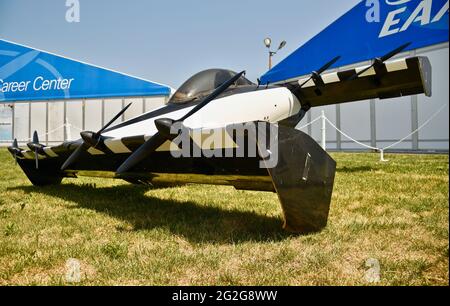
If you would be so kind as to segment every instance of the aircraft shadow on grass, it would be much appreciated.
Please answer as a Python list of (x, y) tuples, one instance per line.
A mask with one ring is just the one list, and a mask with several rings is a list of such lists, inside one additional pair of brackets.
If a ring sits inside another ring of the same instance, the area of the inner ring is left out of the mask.
[(194, 243), (216, 243), (229, 244), (250, 241), (260, 242), (269, 241), (282, 241), (293, 235), (282, 230), (280, 225), (282, 222), (281, 218), (262, 215), (249, 211), (228, 210), (199, 204), (194, 201), (181, 201), (161, 199), (146, 195), (149, 187), (128, 185), (100, 188), (88, 185), (63, 184), (59, 186), (38, 187), (30, 186), (20, 186), (9, 189), (14, 190), (21, 190), (27, 193), (41, 193), (75, 203), (80, 207), (111, 216), (127, 222), (132, 225), (132, 231), (141, 231), (159, 228), (168, 230), (174, 234), (182, 236)]
[(373, 167), (367, 166), (357, 166), (355, 167), (347, 167), (337, 168), (337, 172), (340, 173), (358, 173), (369, 172), (378, 170), (378, 169)]

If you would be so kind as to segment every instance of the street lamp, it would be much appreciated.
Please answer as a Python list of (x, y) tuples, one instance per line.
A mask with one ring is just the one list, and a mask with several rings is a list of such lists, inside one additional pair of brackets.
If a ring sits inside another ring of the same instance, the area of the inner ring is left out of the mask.
[(269, 71), (272, 67), (272, 57), (277, 54), (277, 52), (286, 46), (286, 41), (282, 41), (276, 51), (272, 51), (271, 48), (272, 41), (270, 37), (264, 39), (264, 43), (269, 52)]

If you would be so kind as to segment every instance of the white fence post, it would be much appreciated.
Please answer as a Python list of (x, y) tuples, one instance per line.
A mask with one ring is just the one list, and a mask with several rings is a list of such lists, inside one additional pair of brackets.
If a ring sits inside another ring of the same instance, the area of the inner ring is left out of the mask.
[(321, 129), (321, 147), (324, 149), (322, 150), (326, 150), (326, 119), (324, 110), (322, 110), (321, 115), (321, 120), (322, 124)]
[(384, 154), (384, 149), (380, 149), (380, 161), (383, 162), (387, 162), (390, 160), (385, 159)]

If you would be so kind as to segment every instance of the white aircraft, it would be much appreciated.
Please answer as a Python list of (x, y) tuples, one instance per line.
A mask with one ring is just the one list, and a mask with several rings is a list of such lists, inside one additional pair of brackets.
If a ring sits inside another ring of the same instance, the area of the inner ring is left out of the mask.
[[(108, 177), (122, 179), (135, 184), (148, 184), (161, 187), (192, 183), (230, 185), (238, 189), (277, 192), (280, 200), (284, 216), (284, 229), (291, 232), (302, 233), (321, 231), (327, 224), (336, 167), (336, 163), (311, 137), (295, 128), (311, 108), (320, 106), (378, 98), (382, 99), (419, 94), (431, 95), (431, 65), (426, 57), (411, 57), (387, 62), (406, 48), (406, 44), (381, 57), (374, 60), (372, 65), (340, 72), (325, 73), (341, 57), (336, 57), (305, 79), (297, 80), (282, 84), (264, 85), (254, 84), (244, 77), (244, 72), (238, 73), (221, 69), (206, 70), (195, 75), (182, 85), (171, 98), (166, 106), (113, 126), (114, 121), (126, 111), (129, 105), (118, 114), (98, 132), (82, 132), (79, 141), (67, 141), (55, 147), (41, 145), (36, 132), (28, 150), (21, 149), (15, 140), (9, 150), (32, 183), (39, 186), (60, 183), (64, 177), (74, 178), (78, 176)], [(189, 146), (178, 142), (183, 133), (173, 131), (177, 125), (189, 131), (223, 130), (228, 136), (228, 147), (221, 141), (205, 149), (202, 142), (189, 137)], [(255, 131), (242, 134), (246, 141), (238, 142), (238, 133), (229, 133), (229, 127), (245, 124), (265, 122), (266, 128), (256, 124)], [(276, 131), (275, 142), (268, 144), (257, 136), (262, 129), (263, 135), (268, 131)], [(179, 150), (187, 148), (189, 153), (201, 148), (200, 155), (188, 154), (174, 158), (174, 148)], [(252, 149), (250, 140), (254, 140), (259, 154), (251, 155)], [(230, 149), (232, 154), (207, 154)], [(277, 156), (275, 165), (268, 162), (276, 152)], [(240, 149), (244, 156), (237, 154)]]

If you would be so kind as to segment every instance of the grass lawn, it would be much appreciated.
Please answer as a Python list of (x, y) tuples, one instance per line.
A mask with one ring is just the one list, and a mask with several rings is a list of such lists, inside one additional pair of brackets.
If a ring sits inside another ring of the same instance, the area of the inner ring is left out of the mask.
[(380, 263), (380, 285), (449, 285), (449, 222), (448, 155), (387, 155), (390, 163), (380, 163), (378, 154), (332, 154), (339, 164), (328, 227), (321, 233), (305, 236), (290, 235), (281, 230), (281, 209), (276, 194), (237, 191), (230, 187), (198, 186), (154, 190), (108, 179), (66, 179), (61, 186), (38, 188), (32, 186), (13, 161), (6, 149), (0, 149), (0, 285), (22, 285), (35, 284), (52, 285), (69, 284), (66, 279), (66, 261), (71, 257), (81, 262), (81, 285), (368, 285), (366, 260), (375, 259)]

